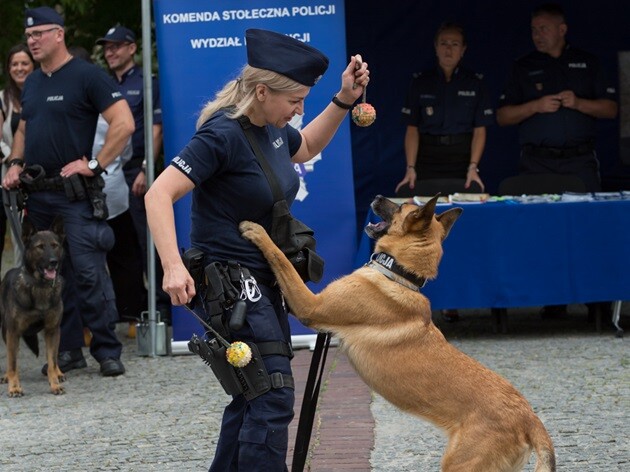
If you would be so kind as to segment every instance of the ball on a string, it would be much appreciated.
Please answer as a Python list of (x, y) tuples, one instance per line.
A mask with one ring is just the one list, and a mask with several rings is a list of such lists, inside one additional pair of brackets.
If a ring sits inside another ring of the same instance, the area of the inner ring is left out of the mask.
[(369, 126), (375, 122), (376, 116), (376, 111), (374, 107), (368, 103), (363, 102), (356, 105), (353, 109), (351, 114), (353, 122), (357, 125), (361, 127), (365, 127)]
[(237, 341), (230, 344), (230, 346), (226, 350), (226, 356), (228, 363), (235, 367), (241, 368), (246, 366), (251, 360), (252, 356), (252, 352), (250, 347), (244, 342), (240, 341)]

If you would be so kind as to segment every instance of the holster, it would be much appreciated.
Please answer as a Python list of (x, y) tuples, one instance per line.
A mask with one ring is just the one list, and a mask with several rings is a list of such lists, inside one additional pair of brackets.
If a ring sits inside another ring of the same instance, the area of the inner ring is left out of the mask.
[(252, 351), (252, 359), (244, 368), (235, 368), (227, 361), (226, 352), (226, 347), (221, 345), (216, 339), (203, 340), (194, 334), (188, 344), (190, 351), (200, 356), (207, 365), (209, 365), (227, 394), (232, 395), (243, 394), (246, 400), (251, 400), (267, 392), (272, 388), (295, 388), (293, 377), (288, 375), (277, 372), (270, 375), (264, 365), (260, 351), (255, 343), (247, 343)]
[[(182, 254), (182, 261), (194, 280), (197, 295), (191, 303), (193, 307), (198, 303), (202, 304), (206, 320), (223, 338), (231, 339), (230, 330), (239, 330), (243, 323), (246, 315), (246, 303), (240, 299), (241, 287), (241, 279), (249, 276), (249, 271), (234, 261), (230, 261), (225, 265), (218, 262), (214, 262), (203, 267), (204, 255), (202, 251), (196, 248), (190, 248)], [(230, 326), (226, 325), (229, 318)]]
[(106, 202), (106, 195), (103, 191), (105, 184), (103, 177), (99, 175), (91, 177), (87, 177), (81, 176), (84, 183), (85, 188), (88, 200), (89, 200), (93, 210), (93, 217), (98, 220), (105, 220), (110, 216)]

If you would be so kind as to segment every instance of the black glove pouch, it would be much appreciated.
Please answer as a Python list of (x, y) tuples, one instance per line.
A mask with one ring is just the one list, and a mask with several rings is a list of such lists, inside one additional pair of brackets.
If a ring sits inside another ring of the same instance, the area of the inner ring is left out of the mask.
[(290, 261), (304, 282), (319, 282), (323, 275), (324, 261), (316, 252), (316, 243), (313, 230), (291, 214), (286, 200), (281, 200), (274, 203), (272, 214), (272, 221), (271, 238)]

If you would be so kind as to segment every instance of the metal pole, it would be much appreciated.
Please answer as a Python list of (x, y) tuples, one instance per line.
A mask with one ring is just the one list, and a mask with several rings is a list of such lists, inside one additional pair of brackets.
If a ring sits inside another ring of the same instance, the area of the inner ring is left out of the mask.
[[(144, 130), (147, 188), (153, 183), (154, 178), (153, 115), (152, 83), (151, 32), (151, 7), (150, 0), (142, 0), (142, 51), (144, 94)], [(147, 259), (148, 299), (150, 346), (149, 356), (155, 357), (157, 349), (157, 327), (156, 304), (155, 276), (156, 272), (152, 235), (147, 229)]]

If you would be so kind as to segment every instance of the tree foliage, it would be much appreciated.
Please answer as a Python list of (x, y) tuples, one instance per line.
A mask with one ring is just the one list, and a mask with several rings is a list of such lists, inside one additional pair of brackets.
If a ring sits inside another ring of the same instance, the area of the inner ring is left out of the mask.
[(66, 43), (70, 46), (82, 46), (91, 52), (96, 62), (102, 62), (100, 55), (100, 48), (95, 47), (95, 41), (106, 33), (108, 29), (115, 25), (120, 24), (132, 29), (136, 34), (140, 51), (141, 47), (142, 2), (126, 0), (0, 0), (0, 17), (2, 21), (2, 29), (0, 33), (0, 89), (4, 87), (6, 71), (4, 69), (7, 51), (14, 45), (24, 41), (24, 9), (46, 5), (54, 8), (61, 13), (64, 18), (66, 33)]

